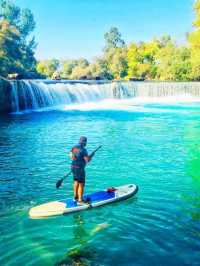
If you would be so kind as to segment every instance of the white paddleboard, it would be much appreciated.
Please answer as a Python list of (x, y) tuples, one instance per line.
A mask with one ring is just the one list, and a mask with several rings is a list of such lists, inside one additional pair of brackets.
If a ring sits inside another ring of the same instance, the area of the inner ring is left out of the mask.
[(87, 200), (87, 203), (80, 205), (75, 201), (72, 199), (68, 199), (57, 201), (55, 201), (36, 206), (36, 207), (31, 208), (29, 212), (29, 216), (32, 218), (40, 218), (58, 215), (61, 215), (79, 211), (86, 210), (85, 209), (98, 207), (103, 205), (127, 199), (127, 198), (131, 197), (136, 194), (138, 190), (138, 186), (133, 184), (129, 184), (127, 185), (120, 186), (114, 188), (114, 191), (106, 190), (98, 191), (84, 196), (84, 200)]

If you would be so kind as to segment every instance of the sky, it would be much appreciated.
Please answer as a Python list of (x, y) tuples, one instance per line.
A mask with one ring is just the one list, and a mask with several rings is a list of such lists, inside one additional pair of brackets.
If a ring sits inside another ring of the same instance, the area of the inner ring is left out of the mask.
[(148, 41), (156, 37), (158, 38), (165, 34), (169, 34), (180, 44), (185, 42), (187, 32), (192, 31), (192, 22), (194, 19), (193, 5), (195, 0), (15, 0), (14, 3), (22, 8), (30, 8), (36, 21), (36, 26), (34, 33), (37, 42), (36, 59), (45, 59), (56, 58), (60, 59), (85, 57), (90, 60), (96, 56), (101, 55), (104, 44), (104, 34), (113, 26), (117, 27), (121, 33), (123, 38), (128, 45), (131, 42)]

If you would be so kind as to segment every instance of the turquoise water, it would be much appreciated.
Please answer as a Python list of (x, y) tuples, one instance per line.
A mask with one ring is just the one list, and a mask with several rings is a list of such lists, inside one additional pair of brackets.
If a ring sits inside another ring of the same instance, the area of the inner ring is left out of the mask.
[[(5, 116), (0, 118), (0, 231), (0, 265), (159, 265), (199, 265), (200, 251), (200, 105), (196, 103), (173, 104), (163, 103), (141, 104), (134, 106), (125, 102), (123, 106), (115, 104), (114, 108), (105, 108), (96, 107), (61, 110), (48, 111)], [(72, 196), (72, 177), (68, 178), (59, 190), (54, 189), (56, 181), (69, 171), (70, 162), (67, 155), (72, 145), (76, 143), (80, 135), (86, 135), (88, 139), (88, 150), (91, 151), (100, 144), (104, 145), (87, 168), (87, 178), (86, 191), (90, 192), (111, 186), (133, 183), (139, 185), (139, 192), (134, 198), (104, 207), (69, 215), (37, 220), (28, 219), (28, 210), (35, 205), (45, 202)]]

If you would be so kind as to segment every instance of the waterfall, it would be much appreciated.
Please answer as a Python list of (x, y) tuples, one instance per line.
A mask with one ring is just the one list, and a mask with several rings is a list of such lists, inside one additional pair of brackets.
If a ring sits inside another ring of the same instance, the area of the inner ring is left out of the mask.
[(121, 82), (116, 89), (117, 92), (121, 91), (121, 95), (125, 95), (128, 97), (156, 97), (156, 98), (160, 97), (181, 96), (187, 96), (200, 97), (200, 82)]
[(108, 98), (112, 98), (113, 96), (111, 83), (97, 84), (92, 84), (63, 82), (33, 81), (26, 80), (20, 81), (15, 81), (11, 83), (12, 87), (12, 96), (11, 94), (12, 110), (14, 112), (18, 112), (22, 110), (37, 109), (54, 106), (70, 104), (77, 103), (82, 103), (102, 100)]
[(92, 102), (115, 98), (120, 99), (124, 98), (149, 97), (158, 97), (181, 96), (185, 96), (200, 97), (200, 82), (104, 82), (94, 82), (64, 81), (32, 80), (21, 80), (19, 81), (12, 81), (11, 84), (12, 88), (11, 93), (11, 108), (12, 112), (18, 112), (22, 110), (39, 109), (41, 108), (62, 105), (68, 105), (76, 103), (81, 103)]

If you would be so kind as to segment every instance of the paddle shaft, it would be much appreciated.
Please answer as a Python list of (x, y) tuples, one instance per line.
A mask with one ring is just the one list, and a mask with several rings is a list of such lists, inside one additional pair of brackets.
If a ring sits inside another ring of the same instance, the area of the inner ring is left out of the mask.
[(95, 149), (89, 156), (91, 159), (95, 154), (95, 153), (103, 146), (101, 145)]
[(72, 173), (72, 170), (71, 170), (62, 178), (63, 180), (67, 177)]

